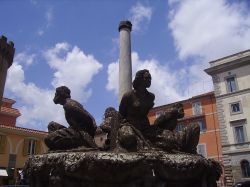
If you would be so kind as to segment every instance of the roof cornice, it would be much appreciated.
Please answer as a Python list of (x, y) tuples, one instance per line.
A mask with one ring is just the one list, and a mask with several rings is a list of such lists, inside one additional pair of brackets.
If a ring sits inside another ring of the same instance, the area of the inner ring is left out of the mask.
[(231, 70), (237, 68), (247, 65), (250, 65), (250, 50), (245, 50), (247, 51), (242, 51), (242, 52), (231, 55), (217, 60), (209, 62), (211, 67), (204, 70), (207, 74), (212, 75), (223, 72)]

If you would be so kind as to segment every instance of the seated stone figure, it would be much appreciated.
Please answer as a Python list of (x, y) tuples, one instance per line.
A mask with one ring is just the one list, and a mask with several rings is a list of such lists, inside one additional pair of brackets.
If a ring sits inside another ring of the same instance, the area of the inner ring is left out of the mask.
[(121, 100), (119, 108), (119, 112), (122, 118), (121, 122), (121, 126), (118, 131), (118, 138), (119, 142), (118, 146), (128, 151), (137, 151), (142, 150), (149, 147), (149, 142), (145, 139), (150, 132), (150, 124), (147, 115), (149, 111), (153, 106), (155, 97), (153, 93), (146, 90), (151, 84), (151, 76), (148, 70), (144, 69), (137, 72), (135, 78), (133, 82), (133, 90), (124, 94)]
[(184, 113), (182, 104), (176, 104), (170, 112), (166, 112), (166, 113), (157, 118), (154, 124), (157, 128), (156, 138), (153, 140), (153, 144), (157, 147), (162, 149), (165, 151), (177, 151), (195, 154), (196, 152), (196, 148), (197, 146), (199, 141), (200, 129), (198, 124), (194, 124), (186, 126), (183, 130), (184, 131), (179, 132), (175, 131), (175, 129), (177, 125), (177, 119), (184, 117)]
[(119, 112), (122, 118), (121, 125), (118, 131), (118, 146), (128, 151), (138, 151), (147, 149), (151, 147), (170, 152), (173, 151), (178, 151), (192, 153), (196, 153), (196, 147), (198, 143), (200, 130), (197, 124), (189, 126), (179, 133), (174, 131), (177, 125), (177, 119), (184, 116), (182, 105), (176, 105), (172, 111), (162, 116), (156, 120), (154, 125), (150, 125), (149, 121), (147, 116), (149, 111), (153, 107), (155, 98), (154, 94), (147, 91), (147, 89), (151, 84), (151, 76), (148, 70), (139, 70), (136, 74), (133, 84), (134, 89), (131, 91), (124, 94), (121, 101), (119, 108)]
[(75, 148), (80, 147), (91, 148), (95, 148), (96, 146), (94, 142), (94, 135), (97, 127), (94, 118), (85, 110), (81, 104), (71, 98), (70, 93), (70, 89), (65, 86), (61, 86), (56, 89), (54, 100), (54, 104), (61, 104), (64, 108), (66, 120), (70, 126), (67, 128), (55, 122), (50, 122), (48, 126), (48, 130), (49, 134), (45, 139), (45, 143), (50, 150), (63, 150)]
[(118, 115), (118, 111), (114, 110), (116, 109), (112, 107), (108, 107), (105, 111), (104, 113), (104, 117), (103, 121), (99, 127), (101, 130), (107, 134), (107, 138), (104, 145), (104, 150), (109, 150), (110, 148), (111, 141), (112, 137), (111, 131), (113, 130), (113, 131), (115, 130), (113, 126), (114, 126), (113, 118)]

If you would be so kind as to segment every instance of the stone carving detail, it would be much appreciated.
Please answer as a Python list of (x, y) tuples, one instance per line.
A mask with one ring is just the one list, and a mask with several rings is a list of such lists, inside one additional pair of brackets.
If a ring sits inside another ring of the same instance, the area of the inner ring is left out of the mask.
[(48, 126), (48, 130), (49, 134), (45, 139), (45, 143), (50, 150), (63, 150), (75, 148), (79, 147), (88, 148), (95, 148), (96, 146), (93, 139), (96, 130), (96, 126), (94, 118), (85, 110), (81, 104), (71, 98), (70, 94), (70, 90), (65, 86), (61, 86), (56, 89), (54, 100), (54, 104), (61, 104), (64, 108), (66, 120), (70, 126), (67, 128), (55, 122), (50, 122)]
[(36, 186), (56, 186), (60, 187), (65, 186), (113, 187), (117, 186), (130, 187), (162, 187), (166, 186), (171, 187), (217, 187), (216, 182), (222, 174), (222, 167), (218, 162), (211, 159), (207, 159), (196, 153), (196, 149), (199, 139), (200, 130), (197, 124), (186, 127), (182, 132), (176, 132), (177, 120), (184, 117), (183, 105), (179, 104), (174, 105), (171, 111), (167, 112), (158, 118), (153, 125), (150, 125), (147, 115), (149, 111), (154, 105), (155, 96), (147, 90), (151, 84), (151, 76), (148, 70), (141, 70), (136, 73), (135, 79), (133, 82), (133, 90), (124, 94), (119, 107), (119, 112), (110, 107), (105, 110), (104, 119), (98, 130), (101, 130), (107, 134), (107, 140), (103, 149), (97, 150), (93, 140), (96, 128), (95, 122), (92, 116), (77, 102), (70, 98), (70, 90), (65, 86), (57, 88), (54, 100), (55, 104), (62, 104), (65, 111), (65, 117), (70, 126), (67, 128), (55, 122), (51, 122), (48, 126), (49, 134), (45, 141), (46, 145), (55, 152), (47, 154), (35, 156), (29, 159), (26, 164), (24, 170), (31, 187)]
[(188, 126), (186, 126), (181, 132), (177, 132), (173, 130), (176, 129), (177, 123), (177, 119), (184, 117), (184, 113), (183, 106), (182, 104), (175, 104), (171, 112), (167, 112), (158, 118), (157, 118), (154, 124), (157, 128), (158, 126), (156, 138), (154, 141), (156, 146), (163, 149), (165, 151), (177, 151), (189, 153), (196, 154), (196, 148), (199, 142), (200, 128), (198, 124), (192, 124)]
[(161, 149), (161, 150), (170, 152), (173, 151), (178, 151), (190, 153), (196, 153), (196, 147), (198, 143), (199, 139), (200, 131), (198, 124), (191, 125), (185, 128), (183, 132), (175, 132), (174, 130), (177, 125), (177, 119), (184, 117), (183, 105), (179, 104), (175, 105), (171, 111), (166, 113), (158, 118), (155, 122), (151, 127), (147, 116), (149, 111), (153, 107), (155, 98), (154, 94), (147, 91), (147, 89), (151, 84), (151, 76), (148, 70), (141, 70), (136, 73), (135, 81), (134, 79), (133, 84), (133, 90), (124, 94), (120, 104), (119, 111), (122, 117), (121, 127), (120, 127), (118, 135), (119, 143), (118, 147), (120, 147), (128, 151), (140, 151), (151, 147)]

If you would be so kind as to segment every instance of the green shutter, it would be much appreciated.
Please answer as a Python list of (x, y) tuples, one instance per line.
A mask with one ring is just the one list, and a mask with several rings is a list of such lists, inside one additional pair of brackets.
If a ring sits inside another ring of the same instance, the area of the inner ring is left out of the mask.
[(31, 140), (27, 139), (24, 139), (23, 148), (23, 156), (27, 156), (28, 155), (29, 141)]
[(41, 151), (41, 142), (37, 140), (35, 142), (35, 154), (39, 154)]
[(5, 149), (7, 141), (7, 137), (4, 135), (0, 135), (0, 154), (1, 154), (5, 153)]

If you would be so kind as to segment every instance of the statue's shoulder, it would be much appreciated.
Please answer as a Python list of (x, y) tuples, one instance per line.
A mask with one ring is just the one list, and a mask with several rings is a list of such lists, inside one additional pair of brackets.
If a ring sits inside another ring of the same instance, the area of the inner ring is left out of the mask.
[(155, 99), (155, 95), (153, 93), (149, 92), (148, 91), (150, 99), (154, 100)]
[(129, 91), (125, 93), (124, 94), (122, 98), (122, 100), (126, 100), (130, 99), (135, 95), (134, 90), (130, 91)]
[(63, 107), (66, 109), (80, 108), (84, 108), (83, 107), (80, 103), (75, 100), (71, 99), (67, 99), (67, 100)]

